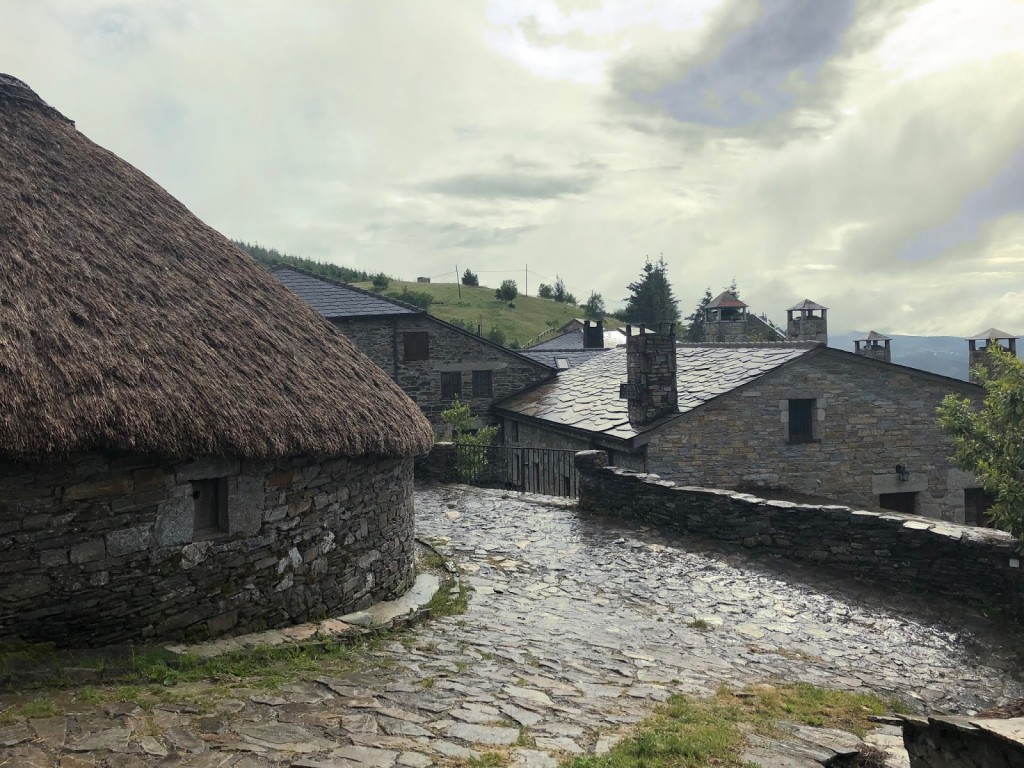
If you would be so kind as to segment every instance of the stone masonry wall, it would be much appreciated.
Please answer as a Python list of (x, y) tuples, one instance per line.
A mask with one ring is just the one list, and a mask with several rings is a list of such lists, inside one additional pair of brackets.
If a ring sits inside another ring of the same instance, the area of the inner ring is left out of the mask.
[[(946, 459), (952, 451), (951, 441), (939, 430), (935, 409), (948, 392), (975, 394), (968, 384), (910, 375), (894, 367), (873, 364), (839, 353), (817, 355), (814, 360), (801, 360), (759, 379), (753, 384), (711, 402), (653, 435), (647, 446), (648, 470), (689, 485), (739, 489), (779, 489), (837, 499), (856, 506), (878, 508), (879, 494), (917, 492), (915, 514), (962, 523), (964, 519), (964, 488), (978, 485), (970, 475), (953, 468)], [(815, 442), (789, 443), (788, 404), (789, 399), (815, 399)], [(894, 468), (900, 463), (910, 471), (909, 480), (900, 481)]]
[[(408, 315), (355, 321), (336, 321), (337, 327), (389, 374), (420, 407), (435, 427), (442, 428), (441, 413), (451, 405), (452, 399), (441, 397), (441, 372), (459, 372), (461, 376), (462, 402), (469, 404), (472, 413), (484, 421), (490, 421), (489, 412), (492, 403), (553, 375), (552, 370), (517, 353), (497, 347), (471, 334), (438, 321), (426, 315)], [(403, 332), (426, 331), (429, 335), (429, 359), (420, 361), (404, 361)], [(473, 397), (473, 371), (491, 370), (493, 394), (489, 397)]]
[(910, 761), (910, 768), (1017, 768), (1024, 765), (1024, 718), (997, 720), (972, 718), (900, 716), (903, 723), (903, 737)]
[[(96, 645), (153, 637), (202, 636), (234, 629), (272, 627), (352, 611), (404, 592), (413, 581), (413, 536), (412, 459), (292, 459), (273, 463), (214, 460), (174, 465), (143, 457), (115, 457), (96, 453), (76, 456), (61, 464), (32, 466), (0, 465), (0, 635), (78, 645)], [(227, 489), (227, 531), (195, 540), (193, 480), (224, 477)]]
[(736, 544), (795, 560), (807, 561), (882, 583), (976, 602), (996, 602), (1010, 619), (1024, 620), (1024, 577), (1018, 543), (1006, 532), (950, 524), (918, 517), (856, 510), (835, 505), (813, 505), (767, 500), (739, 492), (680, 486), (659, 477), (606, 466), (607, 458), (602, 450), (577, 453), (576, 466), (580, 474), (580, 510), (634, 519)]

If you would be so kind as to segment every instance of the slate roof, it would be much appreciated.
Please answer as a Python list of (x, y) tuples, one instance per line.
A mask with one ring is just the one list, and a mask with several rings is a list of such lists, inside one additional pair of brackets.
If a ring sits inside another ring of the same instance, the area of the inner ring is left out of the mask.
[(275, 266), (270, 271), (277, 279), (326, 318), (374, 317), (424, 313), (422, 309), (403, 302), (385, 298), (377, 294), (290, 266)]
[(730, 291), (723, 291), (708, 304), (705, 308), (738, 308), (747, 307), (748, 305), (738, 298), (735, 294)]
[[(583, 333), (582, 329), (568, 332), (531, 346), (526, 351), (559, 350), (584, 350)], [(612, 348), (626, 343), (625, 333), (619, 329), (613, 329), (603, 331), (605, 348)]]
[(584, 364), (596, 356), (604, 355), (609, 349), (548, 350), (528, 349), (519, 353), (537, 362), (553, 367), (558, 368), (557, 360), (565, 359), (569, 368), (575, 368)]
[[(637, 428), (629, 424), (626, 400), (619, 399), (619, 384), (627, 380), (625, 347), (607, 351), (578, 367), (562, 372), (559, 376), (525, 392), (514, 395), (495, 405), (499, 410), (548, 422), (555, 426), (600, 433), (608, 437), (629, 440), (663, 423), (657, 422)], [(677, 348), (678, 413), (686, 413), (820, 347), (815, 341), (798, 343), (682, 345)]]
[(892, 338), (872, 330), (867, 333), (852, 340), (861, 342), (868, 341), (881, 341), (890, 340)]
[(811, 310), (825, 310), (829, 308), (808, 299), (805, 299), (790, 308), (786, 311)]
[(1009, 339), (1013, 339), (1018, 338), (1016, 334), (1009, 333), (995, 328), (990, 328), (972, 337), (969, 337), (969, 340), (986, 340)]

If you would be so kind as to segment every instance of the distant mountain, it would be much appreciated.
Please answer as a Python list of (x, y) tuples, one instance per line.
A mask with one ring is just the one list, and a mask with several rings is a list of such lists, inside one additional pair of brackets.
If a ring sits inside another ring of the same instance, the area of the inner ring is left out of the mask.
[[(968, 379), (968, 341), (960, 337), (938, 336), (910, 336), (894, 335), (891, 342), (892, 362), (963, 380)], [(829, 346), (847, 351), (854, 351), (854, 339), (864, 335), (864, 331), (852, 331), (843, 333), (829, 333)]]

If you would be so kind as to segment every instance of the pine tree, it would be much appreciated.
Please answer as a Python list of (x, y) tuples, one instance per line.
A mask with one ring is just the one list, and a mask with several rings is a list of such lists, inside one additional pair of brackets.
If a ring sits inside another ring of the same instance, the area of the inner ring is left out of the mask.
[(627, 286), (631, 292), (624, 312), (626, 321), (632, 323), (641, 323), (655, 328), (660, 323), (678, 323), (680, 318), (678, 303), (674, 296), (667, 278), (667, 265), (661, 257), (656, 264), (646, 261), (639, 279)]
[[(695, 343), (700, 343), (705, 341), (704, 309), (711, 302), (712, 298), (709, 285), (705, 290), (704, 295), (698, 303), (693, 313), (686, 318), (688, 325), (685, 335), (686, 340)], [(732, 285), (735, 287), (735, 280)]]

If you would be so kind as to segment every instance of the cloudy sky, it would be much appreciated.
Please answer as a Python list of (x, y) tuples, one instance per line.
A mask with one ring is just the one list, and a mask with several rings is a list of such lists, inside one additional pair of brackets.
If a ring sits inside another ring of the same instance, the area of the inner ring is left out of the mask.
[(990, 326), (1024, 334), (1024, 2), (1014, 0), (349, 0), (0, 0), (0, 70), (21, 78), (92, 138), (149, 174), (224, 234), (297, 254), (403, 277), (450, 275), (469, 266), (489, 285), (510, 277), (531, 288), (559, 273), (581, 299), (595, 289), (616, 307), (648, 257), (663, 256), (685, 315), (708, 285), (716, 293), (735, 277), (748, 304), (782, 322), (785, 308), (806, 296), (831, 307), (831, 328), (964, 336)]

